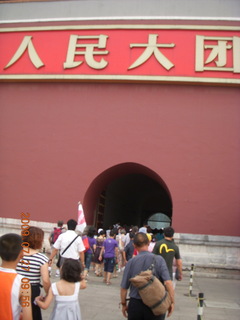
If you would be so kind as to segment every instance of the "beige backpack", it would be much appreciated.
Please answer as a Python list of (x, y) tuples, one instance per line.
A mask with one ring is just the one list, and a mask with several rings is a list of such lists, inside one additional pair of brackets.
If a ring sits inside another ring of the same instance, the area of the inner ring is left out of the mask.
[(139, 274), (129, 280), (137, 289), (138, 287), (138, 292), (141, 297), (144, 304), (151, 308), (152, 312), (156, 315), (161, 315), (166, 313), (169, 308), (171, 304), (171, 300), (167, 291), (165, 287), (155, 275), (153, 274), (155, 266), (155, 256), (153, 262), (149, 270), (143, 271), (139, 273)]

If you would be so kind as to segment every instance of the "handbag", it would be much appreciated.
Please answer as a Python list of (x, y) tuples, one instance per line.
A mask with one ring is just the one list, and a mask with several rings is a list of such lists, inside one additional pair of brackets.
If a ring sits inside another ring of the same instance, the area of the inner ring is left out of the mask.
[(62, 256), (72, 244), (79, 236), (78, 234), (70, 243), (63, 251), (60, 255), (59, 253), (59, 257), (58, 260), (56, 264), (57, 267), (60, 268), (61, 262), (60, 264)]
[(153, 262), (151, 266), (148, 270), (140, 272), (139, 274), (129, 280), (138, 290), (138, 292), (144, 304), (148, 306), (152, 311), (154, 315), (160, 315), (165, 314), (171, 305), (171, 300), (169, 295), (165, 287), (158, 278), (154, 275), (155, 265), (155, 255), (153, 258)]
[(84, 252), (88, 251), (90, 248), (90, 246), (89, 241), (87, 236), (83, 237), (82, 238), (83, 243), (85, 247), (85, 248)]

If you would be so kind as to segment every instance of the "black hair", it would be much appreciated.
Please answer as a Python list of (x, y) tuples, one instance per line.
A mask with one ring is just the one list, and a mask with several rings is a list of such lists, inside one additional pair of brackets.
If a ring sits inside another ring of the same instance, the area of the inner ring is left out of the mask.
[(59, 220), (57, 224), (59, 226), (57, 227), (62, 227), (63, 225), (63, 221), (61, 220)]
[(116, 231), (115, 230), (117, 229), (114, 229), (110, 231), (110, 237), (115, 237), (116, 235)]
[(9, 233), (0, 237), (0, 255), (3, 261), (15, 261), (18, 257), (22, 249), (21, 243), (22, 245), (22, 240), (21, 236), (18, 235), (13, 233)]
[(164, 236), (171, 238), (173, 237), (174, 233), (174, 229), (173, 228), (169, 226), (170, 227), (166, 227), (164, 230)]
[(96, 233), (96, 231), (95, 227), (91, 226), (90, 226), (88, 231), (87, 234), (88, 237), (93, 238)]
[(82, 273), (82, 267), (80, 261), (75, 259), (67, 258), (69, 259), (64, 259), (64, 262), (61, 268), (61, 278), (69, 282), (78, 282), (82, 280), (81, 271)]
[(140, 247), (139, 248), (149, 244), (149, 240), (146, 234), (142, 232), (138, 232), (140, 233), (136, 233), (134, 236), (134, 240), (133, 241), (134, 245), (136, 245), (136, 247)]
[(106, 233), (104, 232), (106, 231), (102, 230), (98, 233), (98, 236), (103, 235)]
[[(114, 235), (116, 236), (118, 233), (118, 229), (117, 228), (113, 228), (110, 232), (110, 236), (115, 236)], [(111, 235), (111, 234), (112, 234), (113, 235)]]
[(130, 232), (129, 234), (129, 238), (132, 239), (134, 238), (134, 233)]
[(71, 219), (67, 221), (68, 230), (75, 230), (77, 225), (77, 221), (73, 219)]

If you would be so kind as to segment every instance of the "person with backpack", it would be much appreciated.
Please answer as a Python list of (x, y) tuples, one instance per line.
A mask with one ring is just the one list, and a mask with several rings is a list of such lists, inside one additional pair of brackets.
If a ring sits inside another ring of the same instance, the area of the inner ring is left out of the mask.
[[(63, 221), (61, 220), (59, 220), (57, 224), (57, 227), (54, 227), (50, 234), (49, 238), (49, 242), (51, 247), (51, 249), (58, 238), (60, 234), (66, 231), (66, 229), (67, 228), (63, 227)], [(57, 266), (56, 272), (56, 276), (58, 277), (60, 273), (60, 271), (58, 267)], [(60, 259), (60, 255), (59, 254), (57, 258), (58, 260)], [(51, 274), (51, 267), (49, 267), (49, 271)]]
[[(133, 242), (135, 247), (138, 251), (138, 255), (127, 262), (123, 275), (121, 283), (120, 295), (121, 299), (122, 311), (123, 316), (129, 320), (165, 320), (165, 314), (155, 315), (150, 307), (145, 304), (144, 303), (140, 294), (139, 293), (139, 289), (133, 285), (130, 280), (140, 273), (142, 271), (149, 270), (153, 262), (155, 267), (154, 276), (159, 279), (166, 288), (167, 291), (170, 298), (171, 304), (167, 312), (168, 313), (167, 318), (171, 315), (174, 309), (174, 291), (173, 286), (166, 263), (163, 257), (153, 254), (148, 251), (149, 241), (146, 233), (139, 232), (135, 234)], [(128, 304), (127, 301), (128, 289), (130, 299)], [(149, 281), (150, 286), (151, 281)]]
[(60, 220), (59, 222), (58, 220), (57, 227), (54, 227), (50, 234), (49, 239), (48, 239), (51, 246), (51, 248), (56, 241), (58, 237), (62, 232), (66, 231), (65, 227), (63, 227), (63, 221)]

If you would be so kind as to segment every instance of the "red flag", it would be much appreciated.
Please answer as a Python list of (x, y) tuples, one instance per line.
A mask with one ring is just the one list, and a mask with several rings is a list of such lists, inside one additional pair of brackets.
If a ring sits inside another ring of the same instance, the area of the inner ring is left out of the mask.
[(84, 230), (86, 226), (86, 222), (83, 209), (81, 202), (79, 202), (78, 205), (78, 222), (77, 227), (76, 229), (81, 232), (83, 232), (83, 230)]

